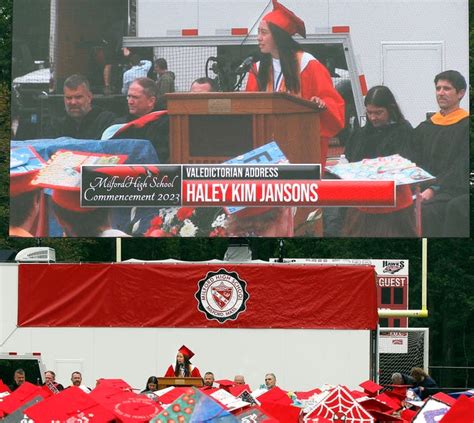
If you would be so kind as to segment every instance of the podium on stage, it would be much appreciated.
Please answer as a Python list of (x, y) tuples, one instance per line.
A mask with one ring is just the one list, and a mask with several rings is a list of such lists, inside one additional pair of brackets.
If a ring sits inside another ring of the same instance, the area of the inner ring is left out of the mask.
[(272, 140), (276, 140), (280, 148), (291, 163), (320, 163), (319, 114), (320, 110), (316, 104), (287, 93), (247, 92), (214, 92), (210, 93), (172, 93), (166, 95), (170, 120), (170, 163), (185, 164), (220, 163), (261, 146)]
[[(170, 164), (217, 164), (251, 151), (274, 139), (290, 163), (320, 163), (320, 129), (319, 114), (322, 110), (314, 103), (287, 93), (247, 92), (213, 92), (209, 93), (174, 93), (166, 94), (170, 124)], [(294, 221), (294, 227), (303, 230), (310, 209), (301, 208), (297, 211)], [(322, 220), (320, 219), (313, 225), (312, 236), (322, 236)], [(294, 236), (300, 236), (306, 233), (296, 230)]]
[(188, 387), (186, 386), (203, 387), (203, 382), (202, 378), (198, 377), (158, 377), (158, 390), (166, 388), (170, 386), (179, 387)]

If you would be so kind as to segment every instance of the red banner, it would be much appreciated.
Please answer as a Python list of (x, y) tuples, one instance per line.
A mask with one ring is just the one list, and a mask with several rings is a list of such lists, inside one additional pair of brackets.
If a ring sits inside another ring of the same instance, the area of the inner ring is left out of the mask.
[(315, 328), (338, 329), (375, 329), (377, 324), (377, 311), (375, 273), (373, 266), (345, 266), (262, 264), (191, 264), (186, 263), (148, 264), (20, 264), (19, 271), (18, 325), (24, 327), (213, 327), (238, 328)]
[(378, 206), (395, 207), (396, 189), (394, 181), (326, 180), (261, 180), (183, 180), (182, 185), (182, 204), (186, 206), (282, 206)]

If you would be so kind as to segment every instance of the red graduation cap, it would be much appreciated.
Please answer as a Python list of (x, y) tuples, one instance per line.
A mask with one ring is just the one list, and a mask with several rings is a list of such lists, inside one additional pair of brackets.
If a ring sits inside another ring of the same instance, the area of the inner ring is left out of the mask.
[(216, 380), (216, 383), (218, 383), (220, 388), (227, 390), (230, 390), (228, 389), (236, 384), (233, 381), (225, 379), (221, 379), (223, 380)]
[(42, 189), (36, 185), (33, 185), (32, 182), (40, 170), (38, 169), (27, 172), (21, 173), (10, 173), (10, 195), (13, 197), (29, 192), (40, 189)]
[(117, 380), (114, 380), (110, 383), (101, 381), (98, 386), (88, 395), (95, 400), (105, 408), (111, 412), (122, 422), (140, 422), (147, 421), (160, 413), (163, 409), (159, 404), (146, 396), (134, 394), (125, 382), (121, 383)]
[(6, 392), (10, 393), (11, 391), (7, 385), (3, 383), (2, 379), (0, 379), (0, 393), (2, 393)]
[(351, 394), (354, 399), (365, 398), (369, 397), (368, 396), (366, 392), (364, 392), (357, 390), (351, 390)]
[(232, 395), (237, 396), (238, 396), (244, 392), (244, 391), (248, 391), (246, 392), (251, 393), (251, 389), (249, 385), (247, 384), (243, 384), (245, 385), (236, 385), (229, 387), (229, 391)]
[(439, 392), (432, 396), (432, 397), (438, 400), (451, 406), (453, 406), (456, 401), (456, 399), (448, 395), (443, 392)]
[(158, 397), (160, 402), (163, 404), (170, 404), (172, 403), (182, 395), (188, 392), (189, 388), (185, 387), (175, 387), (175, 388), (163, 394)]
[(412, 409), (405, 409), (400, 413), (400, 417), (404, 419), (403, 420), (407, 422), (411, 422), (416, 415), (417, 413), (418, 412)]
[(264, 393), (258, 397), (258, 401), (263, 404), (269, 402), (277, 403), (281, 404), (288, 405), (292, 404), (292, 400), (288, 396), (287, 392), (276, 386)]
[(359, 404), (363, 407), (368, 411), (372, 411), (389, 412), (393, 411), (393, 408), (385, 403), (375, 398), (367, 398), (367, 399), (359, 401)]
[(397, 417), (392, 414), (387, 413), (377, 410), (370, 410), (369, 413), (375, 418), (378, 423), (384, 423), (395, 422), (393, 423), (399, 422), (403, 423), (405, 419), (398, 417)]
[(36, 422), (66, 421), (70, 418), (78, 418), (87, 417), (87, 421), (99, 423), (114, 421), (115, 415), (97, 403), (90, 395), (84, 392), (79, 388), (74, 386), (60, 392), (57, 394), (26, 409), (25, 414)]
[(407, 393), (407, 389), (412, 387), (412, 385), (388, 385), (392, 387), (392, 391), (386, 391), (384, 392), (390, 396), (390, 397), (394, 397), (401, 400), (405, 400)]
[(177, 350), (180, 352), (180, 353), (186, 356), (190, 359), (195, 355), (193, 351), (192, 351), (187, 347), (184, 345)]
[(401, 408), (401, 401), (399, 397), (391, 395), (391, 392), (388, 391), (383, 393), (376, 396), (375, 398), (380, 401), (391, 407), (393, 410), (397, 410)]
[(12, 413), (24, 404), (30, 401), (34, 398), (38, 396), (45, 398), (50, 395), (52, 395), (51, 391), (48, 392), (44, 390), (40, 386), (34, 385), (28, 382), (24, 382), (13, 392), (9, 395), (3, 398), (0, 404), (0, 410), (8, 414)]
[(451, 423), (470, 422), (474, 421), (474, 398), (469, 398), (462, 394), (451, 408), (444, 416), (442, 420), (443, 423)]
[(323, 391), (322, 390), (318, 388), (314, 388), (313, 390), (307, 391), (295, 392), (296, 397), (301, 400), (305, 400), (308, 399), (314, 395), (319, 394)]
[(348, 388), (342, 385), (338, 385), (330, 390), (325, 397), (312, 408), (305, 417), (308, 421), (317, 417), (323, 416), (328, 419), (338, 421), (344, 417), (346, 422), (370, 423), (374, 423), (375, 420), (367, 410), (359, 404), (357, 402), (352, 396)]
[(301, 409), (292, 405), (285, 404), (272, 402), (266, 402), (261, 404), (261, 408), (266, 412), (273, 416), (278, 416), (278, 420), (281, 422), (290, 423), (298, 423)]
[(297, 33), (306, 38), (306, 32), (305, 25), (302, 19), (297, 16), (291, 11), (281, 4), (276, 0), (272, 0), (273, 6), (273, 11), (264, 16), (263, 20), (267, 22), (275, 25), (286, 32), (290, 35), (293, 35)]
[(367, 380), (367, 381), (360, 383), (359, 386), (363, 388), (365, 392), (371, 396), (373, 396), (380, 390), (384, 387), (376, 383), (371, 380)]

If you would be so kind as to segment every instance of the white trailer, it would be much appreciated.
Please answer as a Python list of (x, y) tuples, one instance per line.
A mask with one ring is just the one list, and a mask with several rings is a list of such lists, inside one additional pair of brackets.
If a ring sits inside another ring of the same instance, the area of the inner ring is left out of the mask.
[[(381, 84), (389, 86), (396, 96), (407, 119), (415, 126), (425, 119), (426, 112), (437, 111), (433, 81), (435, 74), (448, 69), (457, 69), (468, 79), (469, 73), (468, 12), (468, 0), (286, 0), (281, 2), (305, 20), (308, 37), (308, 41), (297, 40), (306, 43), (342, 42), (336, 38), (341, 32), (349, 31), (353, 49), (345, 42), (344, 47), (346, 56), (354, 54), (356, 63), (347, 62), (347, 68), (350, 72), (358, 115), (364, 113), (358, 98), (364, 90), (353, 77), (365, 75), (367, 87)], [(137, 0), (129, 3), (130, 37), (124, 37), (124, 45), (156, 47), (155, 54), (165, 56), (170, 52), (163, 47), (219, 45), (251, 46), (255, 48), (257, 26), (263, 15), (272, 9), (270, 0)], [(179, 57), (171, 57), (171, 65), (180, 71), (187, 62), (189, 67), (193, 57), (181, 51)], [(469, 95), (465, 95), (461, 106), (468, 109)], [(179, 88), (184, 90), (189, 87), (185, 84)]]
[[(66, 386), (70, 384), (69, 377), (74, 370), (82, 371), (86, 386), (94, 387), (97, 378), (122, 378), (136, 388), (144, 389), (147, 378), (151, 375), (162, 376), (169, 365), (173, 361), (178, 347), (185, 343), (196, 352), (193, 362), (202, 372), (213, 371), (217, 379), (233, 378), (234, 374), (244, 374), (251, 387), (256, 390), (263, 382), (265, 373), (272, 372), (277, 375), (278, 385), (287, 390), (305, 390), (326, 384), (343, 384), (355, 390), (358, 384), (374, 375), (373, 366), (373, 332), (368, 330), (294, 329), (200, 328), (176, 327), (172, 328), (72, 327), (18, 327), (18, 314), (19, 293), (18, 286), (18, 264), (0, 264), (0, 353), (40, 353), (45, 367), (56, 372), (58, 382)], [(47, 295), (53, 302), (57, 293), (51, 292)], [(68, 313), (67, 308), (75, 305), (65, 305), (64, 314)], [(265, 266), (279, 266), (266, 262)]]

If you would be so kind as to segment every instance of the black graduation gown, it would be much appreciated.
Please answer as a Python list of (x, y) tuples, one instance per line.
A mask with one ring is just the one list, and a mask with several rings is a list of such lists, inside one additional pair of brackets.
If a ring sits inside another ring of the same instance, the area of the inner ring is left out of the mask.
[(437, 179), (431, 185), (435, 192), (435, 196), (422, 204), (422, 218), (423, 236), (431, 237), (452, 236), (469, 236), (469, 226), (466, 218), (463, 223), (455, 216), (466, 215), (466, 211), (457, 208), (466, 208), (467, 201), (460, 201), (468, 195), (469, 181), (469, 115), (451, 125), (442, 125), (433, 123), (431, 119), (424, 121), (416, 128), (412, 148), (413, 158), (419, 166), (431, 173)]
[(100, 139), (104, 130), (111, 125), (116, 118), (116, 114), (98, 107), (93, 107), (89, 113), (81, 120), (79, 122), (73, 119), (69, 115), (52, 122), (52, 126), (47, 136), (54, 138), (65, 136), (77, 139)]

